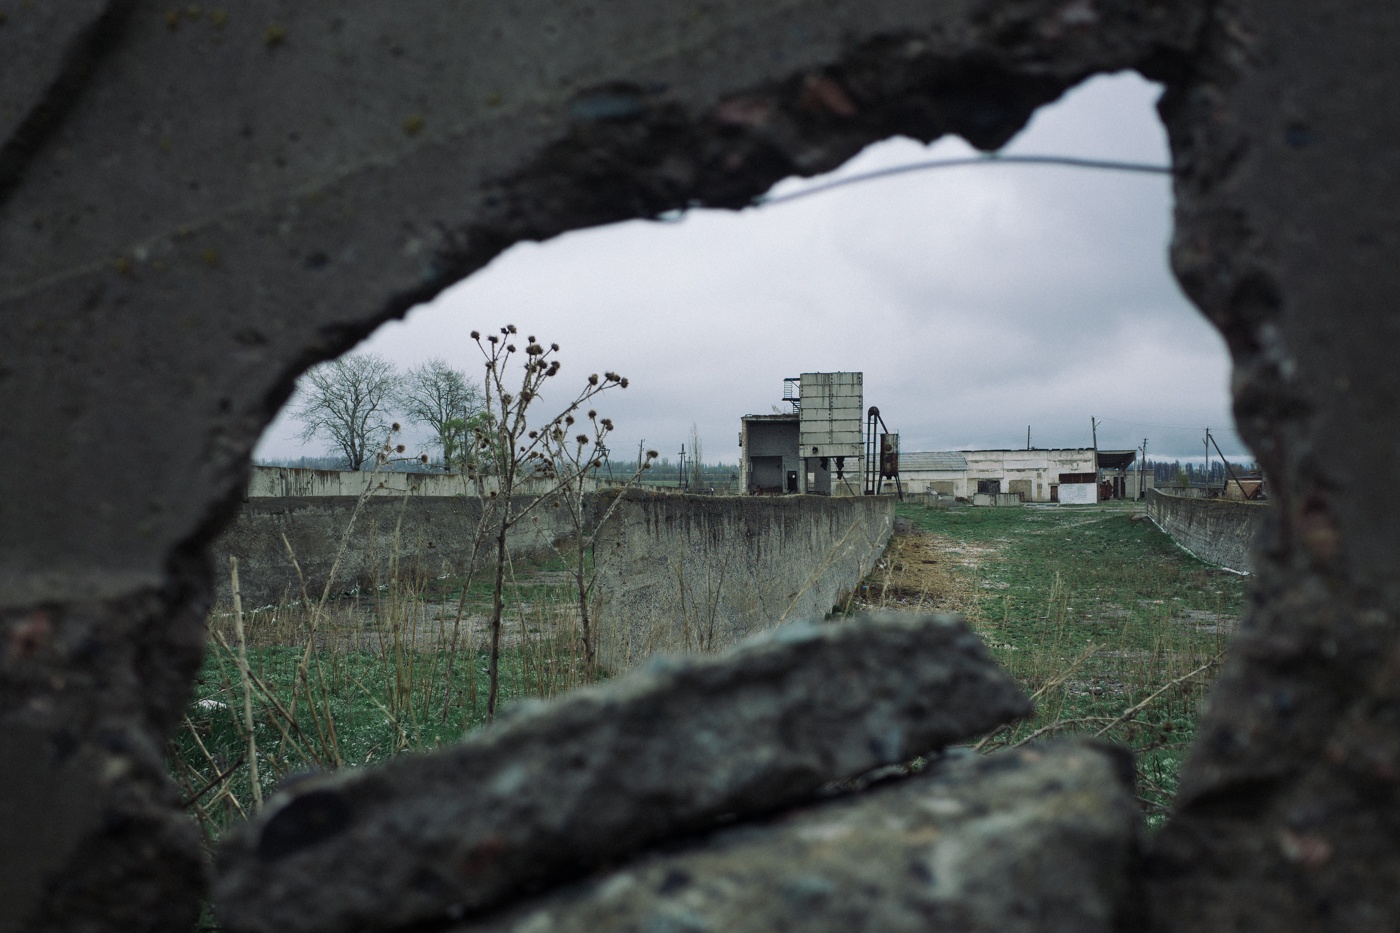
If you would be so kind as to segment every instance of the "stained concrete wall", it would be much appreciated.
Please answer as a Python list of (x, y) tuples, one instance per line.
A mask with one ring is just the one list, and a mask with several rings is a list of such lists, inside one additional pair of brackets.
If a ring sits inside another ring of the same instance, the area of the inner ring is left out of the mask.
[(1263, 532), (1268, 513), (1268, 504), (1217, 499), (1178, 496), (1153, 489), (1148, 491), (1147, 499), (1148, 515), (1155, 524), (1181, 546), (1200, 559), (1240, 573), (1252, 573), (1255, 565), (1254, 549)]
[[(216, 604), (225, 609), (231, 604), (229, 557), (238, 557), (241, 599), (245, 608), (255, 608), (299, 597), (303, 577), (310, 598), (319, 599), (335, 565), (332, 596), (350, 591), (369, 592), (398, 574), (410, 580), (464, 572), (475, 558), (477, 568), (494, 564), (494, 541), (488, 528), (478, 551), (475, 541), (482, 517), (499, 516), (499, 505), (491, 500), (463, 497), (373, 496), (361, 503), (347, 496), (285, 498), (257, 497), (249, 499), (231, 525), (215, 540), (212, 550), (216, 571)], [(553, 543), (574, 533), (565, 512), (545, 502), (530, 511), (509, 533), (508, 542), (516, 554), (546, 552)], [(534, 498), (518, 497), (515, 507), (524, 509)]]
[[(253, 466), (244, 498), (357, 497), (367, 493), (377, 496), (390, 495), (405, 495), (428, 497), (452, 497), (489, 495), (497, 490), (498, 484), (494, 477), (468, 479), (459, 474), (325, 470), (281, 467)], [(517, 483), (518, 493), (528, 496), (544, 492), (550, 484), (527, 481)], [(590, 491), (597, 485), (591, 480), (585, 480), (585, 487)]]
[(599, 597), (597, 624), (601, 657), (607, 667), (619, 671), (659, 651), (713, 651), (729, 647), (754, 632), (780, 623), (823, 619), (843, 595), (851, 592), (880, 556), (893, 528), (894, 497), (712, 497), (631, 494), (621, 503), (594, 545)]
[(1160, 83), (1176, 201), (1171, 261), (1178, 283), (1229, 344), (1236, 426), (1271, 478), (1273, 497), (1242, 649), (1232, 652), (1197, 731), (1173, 813), (1142, 859), (1117, 860), (1151, 930), (1393, 930), (1400, 926), (1400, 854), (1393, 841), (1400, 758), (1395, 669), (1400, 660), (1400, 504), (1366, 495), (1376, 478), (1400, 474), (1400, 368), (1394, 365), (1400, 231), (1400, 94), (1400, 6), (1389, 0), (1219, 0), (959, 0), (819, 0), (585, 4), (554, 0), (501, 4), (342, 2), (334, 7), (256, 0), (218, 11), (130, 0), (8, 4), (0, 34), (0, 405), (6, 439), (46, 456), (42, 472), (20, 455), (1, 459), (0, 541), (0, 821), (9, 876), (0, 929), (122, 931), (191, 928), (208, 881), (202, 850), (161, 761), (201, 663), (211, 541), (239, 510), (251, 450), (302, 372), (485, 264), (513, 243), (691, 206), (740, 207), (784, 176), (829, 170), (875, 139), (959, 134), (983, 151), (1002, 147), (1039, 108), (1091, 75), (1131, 68)]

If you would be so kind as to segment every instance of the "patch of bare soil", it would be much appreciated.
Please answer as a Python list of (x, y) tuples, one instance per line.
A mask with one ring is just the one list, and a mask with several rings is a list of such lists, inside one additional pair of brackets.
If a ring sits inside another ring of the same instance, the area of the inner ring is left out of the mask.
[(1233, 635), (1238, 625), (1239, 618), (1207, 610), (1184, 609), (1176, 613), (1173, 618), (1183, 624), (1191, 626), (1200, 631), (1207, 634), (1216, 634)]
[(963, 571), (976, 568), (982, 561), (995, 557), (996, 548), (972, 546), (947, 537), (919, 530), (911, 530), (892, 537), (883, 559), (865, 581), (865, 587), (855, 604), (855, 608), (960, 613), (967, 613), (977, 601), (975, 575)]

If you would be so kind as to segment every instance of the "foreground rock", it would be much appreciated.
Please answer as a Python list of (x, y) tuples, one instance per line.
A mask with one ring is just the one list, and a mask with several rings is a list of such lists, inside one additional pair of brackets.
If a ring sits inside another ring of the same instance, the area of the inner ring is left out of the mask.
[(681, 852), (652, 855), (633, 865), (453, 930), (457, 933), (580, 933), (604, 930), (674, 931), (681, 933), (802, 930), (806, 933), (848, 933), (855, 930), (978, 933), (1104, 933), (1141, 928), (1134, 878), (1138, 855), (1140, 818), (1131, 789), (1131, 768), (1123, 752), (1069, 742), (982, 758), (971, 756), (935, 764), (930, 773), (802, 810), (772, 822), (721, 831)]
[(837, 625), (783, 627), (722, 657), (659, 661), (626, 678), (523, 713), (449, 751), (304, 780), (272, 800), (263, 817), (224, 844), (217, 856), (216, 908), (225, 931), (307, 931), (387, 928), (494, 907), (524, 889), (573, 876), (669, 835), (709, 828), (721, 819), (762, 814), (808, 797), (826, 783), (935, 750), (1030, 713), (1031, 705), (1019, 686), (995, 666), (978, 638), (950, 617), (886, 614)]

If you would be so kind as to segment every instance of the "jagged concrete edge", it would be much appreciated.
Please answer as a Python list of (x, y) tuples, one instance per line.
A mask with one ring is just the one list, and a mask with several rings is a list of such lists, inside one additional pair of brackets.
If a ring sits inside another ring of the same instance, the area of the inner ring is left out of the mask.
[[(397, 781), (414, 780), (440, 788), (455, 782), (458, 795), (486, 784), (495, 773), (519, 765), (530, 745), (549, 749), (537, 763), (545, 775), (568, 770), (566, 742), (593, 727), (601, 736), (631, 708), (634, 716), (658, 702), (691, 692), (711, 698), (757, 690), (778, 693), (770, 675), (793, 671), (819, 657), (869, 646), (882, 634), (892, 641), (889, 650), (906, 650), (911, 639), (941, 637), (930, 649), (950, 653), (976, 666), (984, 687), (999, 701), (973, 722), (918, 737), (903, 734), (894, 742), (870, 740), (864, 759), (837, 770), (804, 776), (797, 789), (766, 797), (744, 787), (729, 789), (728, 796), (699, 808), (682, 804), (659, 816), (654, 807), (642, 824), (613, 826), (600, 850), (546, 866), (538, 855), (523, 859), (520, 874), (506, 878), (490, 893), (454, 891), (438, 905), (444, 915), (453, 908), (475, 910), (499, 904), (522, 889), (568, 878), (606, 858), (620, 857), (651, 840), (712, 825), (715, 819), (761, 815), (804, 798), (824, 785), (982, 733), (1033, 710), (1022, 688), (994, 664), (980, 640), (955, 618), (945, 615), (914, 618), (888, 613), (836, 625), (793, 624), (762, 634), (720, 657), (659, 658), (619, 681), (577, 692), (552, 704), (531, 703), (490, 730), (471, 737), (453, 749), (423, 756), (407, 756), (377, 767), (305, 778), (275, 795), (260, 819), (231, 833), (218, 851), (215, 902), (228, 929), (333, 929), (342, 921), (366, 922), (363, 916), (331, 918), (311, 909), (307, 927), (276, 911), (273, 901), (301, 911), (315, 892), (300, 892), (281, 858), (262, 860), (268, 826), (277, 837), (276, 819), (285, 812), (295, 824), (297, 801), (346, 799), (343, 795), (366, 795), (382, 808), (392, 807)], [(315, 841), (307, 848), (317, 876), (342, 878), (320, 862), (337, 860), (336, 841)], [(643, 754), (661, 752), (677, 740), (661, 725)], [(703, 777), (678, 793), (673, 782), (655, 792), (688, 799), (688, 791), (705, 790)], [(541, 830), (539, 844), (560, 843), (556, 832)], [(419, 910), (392, 923), (430, 919)], [(646, 788), (629, 787), (617, 792), (630, 800)], [(493, 851), (493, 872), (505, 859), (505, 852)], [(392, 812), (378, 821), (381, 828), (392, 823)], [(821, 710), (808, 710), (809, 719), (820, 720)], [(370, 814), (372, 825), (386, 809)]]

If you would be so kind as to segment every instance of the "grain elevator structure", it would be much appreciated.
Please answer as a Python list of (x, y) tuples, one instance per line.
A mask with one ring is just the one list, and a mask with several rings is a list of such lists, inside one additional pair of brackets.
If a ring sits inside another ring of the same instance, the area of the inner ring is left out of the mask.
[(824, 495), (860, 495), (863, 490), (864, 456), (863, 419), (864, 415), (863, 372), (815, 372), (784, 380), (783, 401), (790, 406), (790, 411), (743, 417), (740, 435), (742, 488), (749, 494), (802, 493)]

